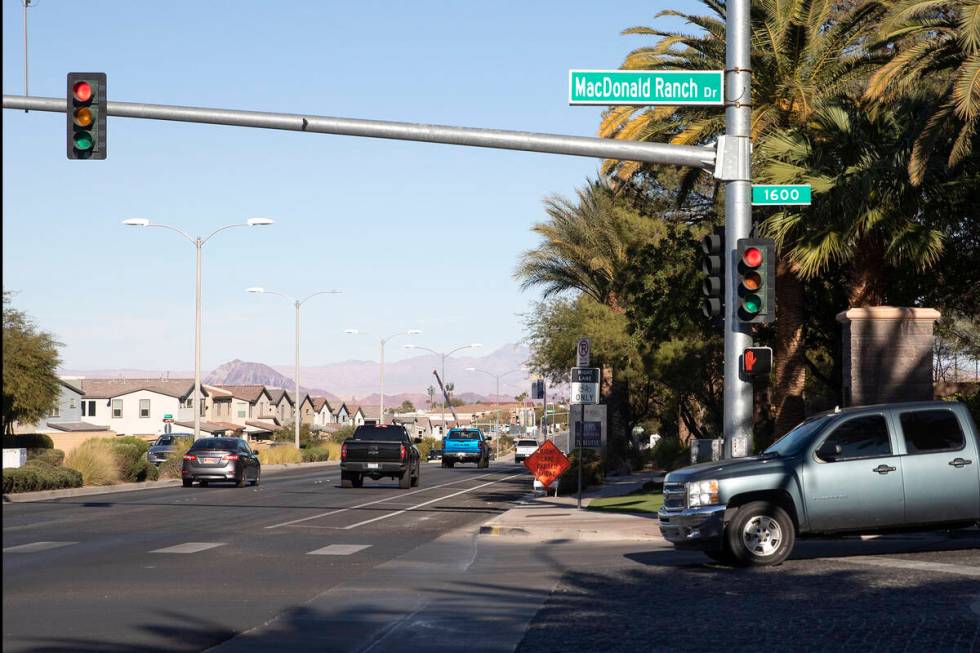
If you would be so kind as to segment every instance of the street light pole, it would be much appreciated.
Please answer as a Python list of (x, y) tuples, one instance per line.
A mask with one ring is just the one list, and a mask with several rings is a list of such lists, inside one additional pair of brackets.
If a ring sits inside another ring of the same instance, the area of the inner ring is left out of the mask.
[(499, 374), (495, 374), (491, 372), (473, 367), (469, 367), (465, 371), (478, 372), (486, 374), (494, 378), (496, 382), (496, 393), (494, 402), (495, 414), (495, 429), (499, 439), (499, 395), (500, 379), (505, 376), (514, 373), (528, 371), (524, 367), (515, 369)]
[(193, 404), (194, 416), (194, 440), (200, 439), (200, 423), (202, 402), (201, 379), (201, 319), (202, 253), (203, 245), (216, 234), (227, 229), (249, 226), (265, 226), (274, 224), (273, 220), (265, 218), (252, 218), (243, 223), (238, 223), (221, 227), (213, 231), (205, 238), (193, 238), (182, 229), (168, 225), (156, 224), (147, 219), (141, 218), (132, 218), (121, 221), (124, 226), (155, 227), (168, 229), (179, 234), (194, 245), (196, 250), (195, 263), (196, 270), (195, 277), (195, 307), (194, 400)]
[(284, 298), (292, 302), (295, 308), (295, 354), (294, 375), (295, 393), (294, 416), (294, 438), (296, 449), (300, 449), (301, 414), (300, 383), (300, 354), (301, 332), (301, 308), (304, 303), (313, 297), (325, 294), (341, 294), (340, 290), (331, 290), (315, 292), (301, 300), (295, 299), (288, 295), (274, 291), (267, 290), (262, 287), (247, 288), (246, 292), (254, 294), (273, 294)]
[[(480, 343), (470, 343), (444, 353), (439, 352), (432, 349), (411, 344), (407, 344), (403, 346), (406, 349), (420, 349), (431, 353), (441, 357), (442, 382), (445, 387), (448, 383), (445, 374), (445, 365), (446, 359), (454, 353), (469, 348), (478, 348), (484, 346)], [(444, 398), (441, 415), (442, 425), (442, 434), (445, 435), (445, 406), (446, 396)]]
[[(380, 349), (380, 384), (379, 407), (379, 418), (384, 424), (384, 405), (385, 351), (385, 346), (387, 342), (396, 337), (403, 335), (418, 335), (422, 334), (422, 330), (413, 329), (406, 331), (397, 333), (387, 337), (379, 339)], [(367, 335), (356, 329), (345, 329), (345, 334), (356, 335)]]

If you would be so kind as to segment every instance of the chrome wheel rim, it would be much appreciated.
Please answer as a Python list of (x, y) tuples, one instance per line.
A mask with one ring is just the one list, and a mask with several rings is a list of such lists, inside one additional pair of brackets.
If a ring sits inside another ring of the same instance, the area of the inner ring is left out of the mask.
[(762, 557), (772, 556), (777, 552), (783, 541), (782, 529), (776, 520), (766, 515), (758, 515), (748, 520), (743, 529), (743, 543), (748, 550), (755, 555)]

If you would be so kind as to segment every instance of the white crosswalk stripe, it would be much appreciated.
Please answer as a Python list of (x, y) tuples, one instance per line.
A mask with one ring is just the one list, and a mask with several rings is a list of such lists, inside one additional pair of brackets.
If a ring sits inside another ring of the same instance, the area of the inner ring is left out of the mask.
[(365, 549), (370, 548), (370, 545), (346, 544), (332, 544), (313, 551), (308, 552), (308, 555), (331, 555), (344, 556), (353, 554)]
[(41, 541), (22, 545), (3, 548), (2, 553), (30, 553), (43, 551), (71, 545), (79, 543), (72, 541)]
[(224, 543), (190, 542), (151, 551), (151, 553), (162, 553), (185, 554), (195, 553), (226, 545)]

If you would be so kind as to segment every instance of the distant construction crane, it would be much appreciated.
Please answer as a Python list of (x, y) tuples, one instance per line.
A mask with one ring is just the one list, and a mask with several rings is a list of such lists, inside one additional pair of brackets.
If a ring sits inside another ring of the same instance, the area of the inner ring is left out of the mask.
[(433, 373), (443, 394), (445, 403), (449, 408), (454, 420), (456, 428), (459, 426), (459, 419), (455, 412), (450, 400), (449, 396), (437, 371), (434, 368)]

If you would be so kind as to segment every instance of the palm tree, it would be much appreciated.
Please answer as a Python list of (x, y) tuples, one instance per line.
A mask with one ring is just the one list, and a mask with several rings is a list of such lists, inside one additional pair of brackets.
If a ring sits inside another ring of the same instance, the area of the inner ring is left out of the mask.
[(763, 222), (763, 231), (775, 238), (803, 278), (814, 278), (835, 265), (844, 265), (850, 272), (849, 303), (851, 307), (885, 304), (886, 265), (912, 264), (922, 271), (936, 264), (943, 249), (943, 232), (931, 226), (929, 204), (932, 195), (943, 192), (940, 179), (923, 187), (913, 186), (906, 172), (927, 102), (908, 100), (874, 112), (858, 101), (842, 98), (816, 108), (806, 128), (774, 132), (758, 146), (766, 162), (760, 174), (769, 183), (804, 183), (812, 185), (817, 199), (806, 211), (780, 211)]
[(928, 160), (937, 150), (948, 147), (947, 166), (952, 168), (963, 162), (973, 149), (980, 115), (980, 0), (902, 0), (889, 3), (891, 7), (880, 28), (881, 47), (893, 53), (892, 58), (875, 72), (870, 79), (864, 96), (884, 106), (901, 96), (930, 86), (938, 91), (932, 111), (914, 145), (908, 168), (913, 184), (921, 184), (924, 178)]
[(430, 385), (427, 389), (428, 401), (428, 405), (431, 410), (433, 402), (435, 391), (434, 386)]
[(617, 199), (611, 189), (601, 181), (590, 181), (584, 188), (578, 189), (574, 200), (558, 196), (551, 196), (545, 200), (546, 212), (551, 220), (536, 224), (531, 230), (541, 236), (542, 242), (538, 247), (523, 254), (514, 275), (521, 283), (522, 290), (536, 285), (542, 287), (544, 298), (568, 291), (579, 291), (620, 312), (617, 297), (618, 273), (622, 270), (627, 259), (629, 245), (632, 240), (631, 223), (627, 215), (617, 204)]
[[(752, 8), (752, 51), (753, 85), (751, 135), (754, 141), (775, 130), (805, 125), (821, 97), (833, 96), (860, 84), (871, 59), (858, 45), (884, 9), (875, 3), (842, 14), (836, 0), (754, 0)], [(780, 317), (777, 322), (773, 401), (776, 409), (775, 435), (782, 435), (805, 417), (802, 397), (806, 379), (803, 336), (804, 290), (795, 263), (783, 255), (778, 262), (776, 290)], [(624, 33), (657, 37), (655, 45), (636, 49), (628, 54), (621, 68), (635, 70), (651, 69), (716, 70), (725, 69), (725, 4), (720, 0), (701, 0), (712, 13), (706, 17), (667, 10), (656, 15), (680, 17), (704, 31), (699, 34), (682, 34), (643, 26), (626, 29)], [(632, 140), (668, 141), (679, 144), (708, 144), (724, 131), (724, 115), (717, 108), (668, 106), (651, 108), (624, 106), (611, 109), (603, 116), (599, 136)], [(606, 160), (602, 169), (622, 182), (647, 169), (647, 164)], [(704, 172), (689, 169), (681, 182), (681, 197), (698, 183), (714, 183)]]

